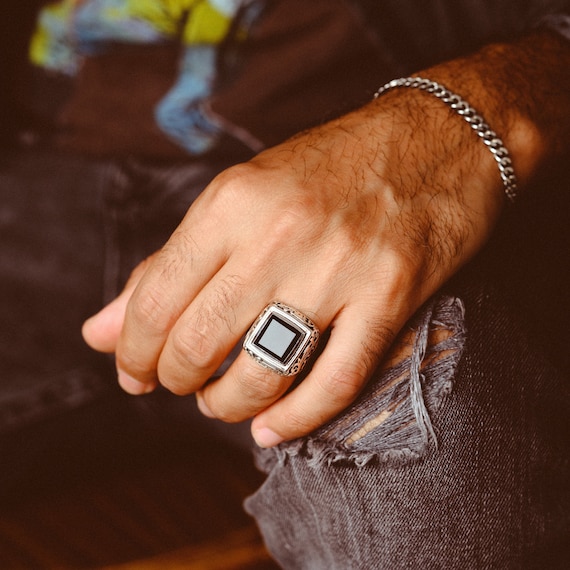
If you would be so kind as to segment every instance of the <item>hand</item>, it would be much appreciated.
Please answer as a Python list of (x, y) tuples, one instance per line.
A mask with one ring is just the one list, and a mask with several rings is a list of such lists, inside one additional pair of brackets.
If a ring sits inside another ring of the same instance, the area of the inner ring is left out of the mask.
[[(159, 383), (178, 395), (196, 392), (203, 413), (234, 423), (256, 415), (252, 428), (257, 442), (264, 447), (307, 434), (351, 404), (408, 318), (454, 271), (477, 251), (489, 235), (503, 201), (501, 183), (492, 157), (464, 123), (430, 95), (409, 91), (396, 97), (389, 95), (352, 114), (302, 134), (218, 176), (191, 207), (182, 223), (162, 250), (137, 269), (122, 295), (84, 326), (84, 337), (96, 350), (115, 351), (120, 382), (125, 390), (136, 394), (150, 391)], [(285, 395), (293, 380), (264, 369), (243, 351), (222, 378), (207, 382), (264, 307), (276, 299), (308, 315), (322, 331), (330, 327), (330, 340), (305, 381)]]
[[(116, 352), (120, 383), (128, 391), (139, 394), (153, 389), (159, 382), (178, 394), (196, 392), (203, 412), (231, 422), (254, 416), (253, 435), (263, 447), (307, 434), (345, 408), (355, 398), (397, 333), (416, 309), (487, 240), (504, 200), (495, 161), (463, 120), (429, 94), (406, 90), (386, 95), (355, 113), (303, 134), (217, 177), (198, 199), (164, 249), (137, 269), (122, 295), (84, 325), (84, 337), (95, 349)], [(547, 161), (564, 155), (569, 148), (570, 92), (567, 87), (570, 46), (563, 38), (544, 31), (509, 44), (490, 45), (469, 57), (451, 61), (426, 71), (425, 76), (442, 83), (474, 105), (501, 136), (512, 154), (520, 184), (532, 177)], [(271, 300), (283, 301), (308, 315), (322, 330), (331, 327), (330, 340), (305, 381), (284, 396), (292, 380), (264, 370), (243, 352), (223, 377), (208, 384), (209, 377), (260, 312)]]

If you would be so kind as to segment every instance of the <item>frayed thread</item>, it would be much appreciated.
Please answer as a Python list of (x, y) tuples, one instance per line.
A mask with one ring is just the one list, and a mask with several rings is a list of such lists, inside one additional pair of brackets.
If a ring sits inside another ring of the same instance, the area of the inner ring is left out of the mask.
[(440, 296), (433, 299), (420, 310), (404, 332), (404, 339), (412, 333), (411, 354), (402, 357), (388, 369), (379, 368), (359, 398), (339, 416), (307, 437), (287, 442), (268, 450), (259, 450), (256, 457), (259, 468), (268, 473), (276, 463), (282, 464), (290, 457), (302, 457), (313, 467), (348, 461), (360, 467), (374, 461), (396, 464), (409, 462), (420, 458), (430, 449), (437, 449), (437, 438), (431, 417), (438, 410), (453, 387), (453, 380), (465, 343), (464, 305), (459, 298)]
[(422, 439), (426, 442), (431, 438), (435, 446), (437, 446), (437, 438), (430, 419), (424, 400), (422, 387), (426, 380), (425, 376), (420, 372), (421, 364), (425, 359), (428, 343), (428, 338), (430, 330), (429, 324), (430, 324), (433, 312), (433, 305), (429, 305), (418, 328), (415, 338), (410, 365), (410, 394), (411, 404), (417, 425), (421, 432)]

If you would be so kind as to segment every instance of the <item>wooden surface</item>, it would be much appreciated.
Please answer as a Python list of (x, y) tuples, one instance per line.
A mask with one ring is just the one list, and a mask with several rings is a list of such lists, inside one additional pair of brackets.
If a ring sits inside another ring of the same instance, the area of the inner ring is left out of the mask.
[[(174, 437), (168, 432), (158, 434), (137, 426), (125, 435), (123, 427), (129, 420), (120, 414), (105, 427), (115, 436), (113, 441), (98, 441), (93, 429), (93, 418), (102, 418), (100, 411), (95, 410), (90, 418), (79, 414), (81, 421), (72, 421), (70, 426), (43, 430), (43, 438), (12, 435), (13, 449), (1, 448), (3, 465), (13, 465), (27, 449), (31, 458), (21, 464), (17, 483), (0, 483), (0, 569), (78, 570), (83, 569), (128, 570), (174, 569), (235, 570), (272, 570), (277, 568), (266, 552), (254, 522), (243, 510), (242, 500), (259, 486), (263, 478), (253, 465), (249, 452), (223, 443), (193, 443), (194, 438)], [(15, 456), (14, 449), (22, 451)]]

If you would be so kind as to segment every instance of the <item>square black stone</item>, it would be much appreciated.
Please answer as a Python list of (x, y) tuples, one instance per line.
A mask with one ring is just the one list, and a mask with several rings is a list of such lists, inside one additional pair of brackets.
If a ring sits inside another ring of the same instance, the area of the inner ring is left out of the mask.
[(295, 327), (293, 323), (286, 321), (275, 315), (271, 315), (267, 321), (258, 333), (253, 340), (253, 344), (282, 363), (287, 363), (291, 356), (295, 351), (298, 346), (300, 341), (304, 338), (305, 334), (303, 330)]

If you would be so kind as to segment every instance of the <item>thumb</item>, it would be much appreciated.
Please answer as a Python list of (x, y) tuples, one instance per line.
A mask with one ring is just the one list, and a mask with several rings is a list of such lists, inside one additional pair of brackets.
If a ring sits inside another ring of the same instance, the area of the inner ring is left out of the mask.
[(131, 274), (122, 292), (112, 301), (96, 314), (85, 321), (82, 328), (82, 334), (85, 341), (91, 348), (101, 352), (111, 353), (115, 352), (118, 339), (122, 329), (127, 305), (133, 293), (154, 256), (154, 254), (138, 265)]

